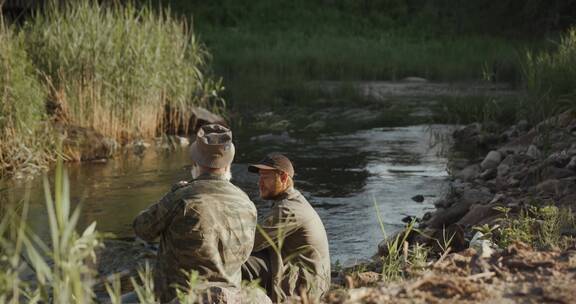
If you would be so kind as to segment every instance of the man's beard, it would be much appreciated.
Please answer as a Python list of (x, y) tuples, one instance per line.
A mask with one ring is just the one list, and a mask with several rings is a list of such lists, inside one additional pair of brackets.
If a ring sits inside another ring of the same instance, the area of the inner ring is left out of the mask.
[(269, 189), (271, 190), (266, 193), (262, 193), (261, 196), (262, 199), (272, 199), (276, 197), (282, 193), (286, 190), (279, 177), (276, 177), (274, 185), (274, 189)]
[[(192, 179), (196, 179), (202, 174), (199, 166), (197, 165), (192, 165), (191, 170)], [(232, 177), (230, 167), (228, 167), (224, 173), (225, 174), (222, 174), (224, 180), (229, 181), (233, 178)]]

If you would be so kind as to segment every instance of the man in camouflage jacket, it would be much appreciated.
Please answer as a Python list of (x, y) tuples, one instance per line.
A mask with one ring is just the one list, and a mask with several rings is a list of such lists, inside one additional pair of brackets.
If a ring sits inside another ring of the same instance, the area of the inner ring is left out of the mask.
[(259, 174), (259, 189), (261, 198), (273, 201), (272, 209), (261, 223), (256, 235), (253, 254), (243, 268), (243, 273), (247, 279), (258, 279), (273, 301), (282, 301), (289, 297), (305, 295), (314, 302), (327, 292), (330, 286), (331, 273), (328, 241), (326, 231), (320, 217), (302, 194), (293, 187), (294, 169), (289, 159), (280, 153), (271, 153), (257, 164), (249, 166), (249, 170)]
[(155, 294), (162, 303), (172, 301), (176, 297), (175, 285), (187, 287), (186, 281), (189, 277), (184, 273), (195, 270), (209, 282), (220, 282), (230, 286), (240, 287), (241, 279), (241, 266), (248, 258), (252, 250), (256, 226), (256, 210), (253, 203), (244, 192), (229, 182), (230, 176), (230, 167), (234, 154), (231, 131), (221, 125), (206, 125), (198, 132), (196, 141), (191, 145), (191, 157), (193, 161), (193, 181), (179, 183), (157, 203), (140, 213), (134, 221), (133, 225), (136, 235), (149, 242), (160, 236), (160, 244), (154, 276)]

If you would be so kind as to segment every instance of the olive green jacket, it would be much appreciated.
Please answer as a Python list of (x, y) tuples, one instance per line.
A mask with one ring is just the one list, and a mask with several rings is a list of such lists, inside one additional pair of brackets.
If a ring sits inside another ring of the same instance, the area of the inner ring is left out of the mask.
[(293, 188), (291, 188), (276, 198), (271, 211), (261, 224), (255, 238), (254, 251), (268, 250), (271, 255), (272, 286), (281, 286), (281, 291), (277, 288), (272, 293), (272, 298), (279, 299), (294, 295), (300, 295), (302, 288), (310, 296), (317, 298), (323, 295), (330, 288), (330, 262), (328, 241), (326, 231), (320, 217), (302, 194)]
[(241, 281), (241, 266), (248, 258), (253, 248), (257, 212), (253, 203), (244, 192), (218, 175), (206, 174), (187, 184), (175, 187), (158, 202), (139, 214), (134, 221), (133, 226), (136, 235), (147, 241), (153, 241), (156, 237), (160, 236), (160, 245), (154, 277), (155, 292), (160, 301), (165, 302), (172, 300), (175, 296), (174, 285), (186, 286), (187, 277), (182, 270), (188, 271), (195, 270), (209, 281), (228, 283), (239, 288)]

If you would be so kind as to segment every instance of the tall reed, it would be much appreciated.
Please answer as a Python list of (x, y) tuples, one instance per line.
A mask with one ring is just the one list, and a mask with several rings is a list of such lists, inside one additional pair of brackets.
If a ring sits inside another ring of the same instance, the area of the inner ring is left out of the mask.
[(8, 172), (23, 170), (31, 173), (44, 165), (51, 158), (49, 134), (44, 134), (48, 129), (44, 123), (45, 115), (44, 101), (46, 96), (46, 90), (38, 79), (33, 65), (25, 49), (24, 36), (5, 25), (0, 19), (0, 177)]
[(220, 84), (207, 76), (209, 55), (184, 21), (174, 19), (168, 11), (154, 12), (147, 6), (138, 8), (130, 2), (126, 4), (100, 5), (98, 1), (81, 0), (68, 2), (63, 6), (49, 5), (41, 12), (37, 12), (24, 28), (27, 50), (38, 70), (42, 73), (50, 87), (50, 104), (61, 113), (61, 120), (76, 125), (95, 128), (105, 135), (118, 138), (127, 134), (137, 134), (147, 137), (155, 135), (158, 127), (164, 123), (164, 111), (166, 104), (183, 116), (186, 123), (191, 106), (206, 104), (216, 97), (220, 89)]

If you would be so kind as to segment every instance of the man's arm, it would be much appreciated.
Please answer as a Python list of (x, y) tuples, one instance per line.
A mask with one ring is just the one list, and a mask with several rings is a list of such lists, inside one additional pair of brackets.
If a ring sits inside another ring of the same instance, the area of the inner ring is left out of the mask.
[(253, 252), (260, 251), (269, 247), (273, 247), (276, 246), (280, 251), (284, 239), (299, 229), (302, 225), (296, 219), (295, 214), (288, 208), (281, 206), (275, 206), (271, 212), (257, 228), (254, 244)]
[(165, 230), (171, 219), (177, 211), (180, 200), (176, 200), (175, 191), (181, 187), (173, 187), (171, 191), (166, 194), (161, 200), (140, 213), (133, 221), (133, 228), (136, 235), (146, 241), (151, 242)]

